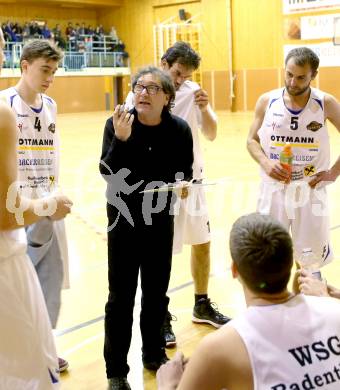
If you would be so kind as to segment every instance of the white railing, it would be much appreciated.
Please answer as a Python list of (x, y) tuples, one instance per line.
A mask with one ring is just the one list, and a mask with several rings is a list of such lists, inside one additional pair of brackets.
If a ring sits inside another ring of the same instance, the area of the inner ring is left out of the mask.
[(103, 67), (129, 67), (129, 59), (125, 57), (124, 52), (113, 52), (109, 53), (95, 52), (87, 52), (81, 53), (65, 52), (62, 64), (66, 71), (69, 70), (81, 70), (85, 68), (94, 67), (98, 68)]
[[(85, 68), (94, 67), (129, 67), (130, 65), (129, 59), (125, 52), (95, 52), (64, 52), (64, 56), (61, 65), (66, 71), (73, 70), (71, 71), (81, 70)], [(4, 51), (5, 57), (5, 61), (3, 65), (4, 68), (20, 68), (20, 58), (22, 50), (22, 44), (16, 43), (10, 46), (11, 48)]]
[(119, 44), (119, 40), (108, 35), (95, 35), (84, 34), (82, 35), (76, 35), (70, 36), (67, 42), (67, 51), (77, 51), (98, 52), (104, 52), (104, 53), (113, 51), (115, 45)]

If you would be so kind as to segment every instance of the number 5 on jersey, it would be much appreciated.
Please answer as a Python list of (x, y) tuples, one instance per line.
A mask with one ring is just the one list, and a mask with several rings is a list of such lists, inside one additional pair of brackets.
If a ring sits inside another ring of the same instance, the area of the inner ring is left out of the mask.
[(291, 117), (290, 129), (293, 130), (297, 130), (298, 128), (298, 117), (294, 116)]
[(35, 117), (34, 129), (37, 129), (38, 131), (39, 133), (41, 129), (41, 125), (39, 117)]

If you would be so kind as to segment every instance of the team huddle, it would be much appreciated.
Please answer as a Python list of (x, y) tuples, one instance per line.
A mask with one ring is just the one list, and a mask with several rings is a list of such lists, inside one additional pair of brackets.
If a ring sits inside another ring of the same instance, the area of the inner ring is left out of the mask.
[[(200, 56), (186, 42), (177, 42), (164, 53), (159, 69), (153, 66), (143, 68), (133, 78), (132, 89), (123, 105), (118, 105), (105, 125), (98, 173), (107, 182), (108, 256), (109, 295), (105, 308), (105, 330), (104, 353), (108, 389), (130, 389), (127, 377), (130, 368), (127, 361), (131, 340), (136, 289), (139, 275), (142, 294), (140, 320), (143, 367), (156, 372), (159, 390), (181, 389), (276, 390), (313, 388), (338, 389), (340, 384), (339, 347), (340, 338), (339, 291), (312, 276), (304, 267), (296, 272), (293, 293), (287, 289), (293, 265), (308, 251), (319, 269), (332, 261), (327, 188), (340, 175), (340, 157), (331, 165), (329, 135), (326, 123), (328, 119), (340, 132), (340, 106), (334, 97), (309, 85), (318, 73), (319, 59), (309, 48), (293, 49), (285, 58), (285, 87), (263, 94), (257, 102), (247, 141), (248, 152), (261, 167), (260, 193), (256, 212), (239, 218), (234, 224), (230, 233), (231, 273), (243, 286), (247, 310), (233, 319), (219, 312), (208, 296), (210, 261), (210, 224), (204, 188), (194, 183), (204, 183), (204, 167), (198, 132), (212, 142), (217, 136), (217, 117), (209, 103), (207, 92), (189, 79), (200, 64)], [(72, 201), (58, 188), (60, 152), (56, 102), (44, 93), (52, 83), (63, 53), (46, 40), (33, 40), (25, 45), (20, 59), (21, 77), (17, 85), (0, 92), (0, 280), (0, 307), (0, 388), (6, 390), (32, 389), (44, 390), (61, 388), (60, 373), (68, 368), (68, 362), (57, 355), (52, 329), (56, 327), (61, 304), (61, 289), (68, 285), (68, 255), (64, 220), (71, 211)], [(177, 341), (171, 325), (171, 301), (167, 295), (173, 254), (181, 252), (183, 245), (190, 245), (194, 293), (192, 321), (220, 328), (203, 339), (189, 361), (179, 352), (170, 361), (165, 350), (175, 346)], [(280, 162), (280, 156), (287, 143), (292, 153), (289, 167)]]

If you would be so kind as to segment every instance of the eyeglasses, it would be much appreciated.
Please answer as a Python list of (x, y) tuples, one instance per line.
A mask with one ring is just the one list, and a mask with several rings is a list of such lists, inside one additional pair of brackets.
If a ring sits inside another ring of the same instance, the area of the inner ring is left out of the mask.
[(160, 91), (158, 90), (163, 90), (163, 88), (156, 85), (150, 85), (146, 86), (141, 84), (136, 83), (133, 89), (134, 94), (135, 93), (141, 94), (144, 90), (145, 89), (149, 95), (155, 95)]

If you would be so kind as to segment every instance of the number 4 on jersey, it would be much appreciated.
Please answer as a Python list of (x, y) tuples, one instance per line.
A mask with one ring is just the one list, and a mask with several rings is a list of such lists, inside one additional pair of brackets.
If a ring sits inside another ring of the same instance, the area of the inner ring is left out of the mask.
[(41, 129), (41, 125), (39, 117), (36, 117), (35, 120), (34, 129), (37, 129), (38, 131), (39, 133)]

